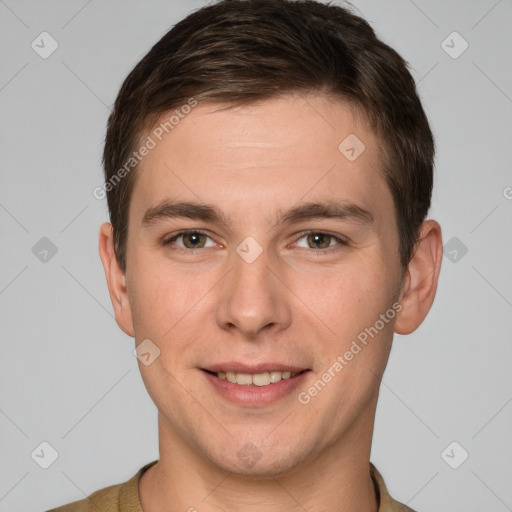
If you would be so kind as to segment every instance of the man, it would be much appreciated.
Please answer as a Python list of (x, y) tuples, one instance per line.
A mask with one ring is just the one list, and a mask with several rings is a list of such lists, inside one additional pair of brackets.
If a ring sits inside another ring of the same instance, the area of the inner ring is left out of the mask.
[(146, 387), (158, 410), (160, 459), (146, 464), (126, 483), (102, 489), (83, 500), (55, 509), (61, 512), (94, 511), (292, 511), (383, 512), (412, 510), (391, 499), (380, 473), (369, 461), (378, 390), (395, 333), (410, 334), (421, 324), (433, 303), (442, 259), (441, 229), (437, 221), (425, 220), (430, 205), (434, 148), (432, 135), (411, 76), (399, 54), (377, 39), (368, 23), (346, 10), (314, 1), (266, 0), (225, 0), (195, 12), (170, 30), (135, 67), (123, 84), (109, 120), (104, 152), (105, 184), (111, 220), (100, 229), (100, 253), (118, 326), (136, 341), (140, 369)]

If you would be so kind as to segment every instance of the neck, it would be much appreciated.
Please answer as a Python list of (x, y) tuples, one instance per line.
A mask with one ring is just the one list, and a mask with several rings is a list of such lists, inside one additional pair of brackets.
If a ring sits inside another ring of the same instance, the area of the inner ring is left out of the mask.
[(270, 508), (275, 512), (307, 511), (312, 512), (328, 511), (345, 512), (356, 510), (363, 512), (378, 512), (378, 503), (370, 473), (369, 460), (373, 427), (373, 418), (364, 425), (356, 425), (341, 439), (325, 448), (321, 453), (284, 473), (255, 478), (224, 471), (196, 453), (172, 430), (163, 417), (159, 414), (160, 454), (159, 462), (147, 470), (142, 477), (139, 484), (140, 499), (144, 512), (169, 512), (177, 510), (196, 512), (258, 512), (265, 508)]

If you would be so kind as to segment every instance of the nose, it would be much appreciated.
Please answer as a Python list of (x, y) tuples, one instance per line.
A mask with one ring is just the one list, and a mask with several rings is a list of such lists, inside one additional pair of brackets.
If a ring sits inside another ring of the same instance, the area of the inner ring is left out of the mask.
[(254, 261), (247, 260), (234, 251), (230, 258), (231, 270), (223, 281), (223, 285), (219, 292), (219, 300), (216, 310), (216, 320), (219, 327), (223, 330), (240, 333), (244, 339), (255, 340), (287, 328), (291, 324), (290, 292), (285, 283), (285, 276), (279, 271), (281, 267), (277, 261), (271, 261), (265, 249)]

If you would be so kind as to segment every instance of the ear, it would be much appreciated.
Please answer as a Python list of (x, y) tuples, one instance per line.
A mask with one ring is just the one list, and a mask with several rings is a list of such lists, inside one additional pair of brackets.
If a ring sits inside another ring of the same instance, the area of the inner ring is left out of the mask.
[(426, 317), (432, 305), (436, 292), (443, 254), (441, 226), (434, 220), (427, 220), (421, 225), (419, 238), (405, 275), (399, 301), (403, 307), (396, 317), (395, 332), (399, 334), (409, 334), (417, 329)]
[(99, 251), (105, 273), (107, 284), (117, 323), (120, 328), (129, 336), (134, 337), (134, 333), (132, 315), (127, 290), (125, 273), (120, 266), (115, 255), (114, 246), (113, 227), (111, 223), (107, 222), (100, 227), (99, 240)]

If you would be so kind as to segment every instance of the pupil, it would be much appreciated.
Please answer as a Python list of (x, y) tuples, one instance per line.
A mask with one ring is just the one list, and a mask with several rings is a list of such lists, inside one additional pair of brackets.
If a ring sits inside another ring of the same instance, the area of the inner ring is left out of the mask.
[(185, 242), (188, 238), (189, 242), (189, 243), (184, 244), (189, 247), (196, 247), (196, 243), (199, 243), (200, 241), (199, 237), (202, 235), (198, 233), (188, 233), (184, 238)]
[[(318, 234), (309, 235), (310, 239), (310, 241), (314, 244), (318, 244), (324, 247), (328, 246), (328, 242), (329, 236), (327, 236), (323, 234), (320, 234), (316, 233)], [(319, 248), (317, 247), (312, 247), (315, 248)], [(327, 240), (327, 244), (326, 246), (326, 242)]]

